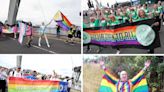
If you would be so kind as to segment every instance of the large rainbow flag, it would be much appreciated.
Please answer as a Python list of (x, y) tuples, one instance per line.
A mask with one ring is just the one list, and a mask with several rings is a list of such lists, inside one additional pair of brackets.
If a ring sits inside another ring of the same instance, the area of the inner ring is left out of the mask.
[(61, 11), (59, 11), (55, 14), (54, 19), (59, 26), (65, 30), (68, 31), (72, 25), (72, 24), (67, 18)]
[(151, 26), (154, 22), (154, 19), (148, 19), (150, 20), (145, 20), (137, 22), (131, 23), (127, 23), (111, 26), (104, 26), (106, 27), (101, 26), (97, 27), (93, 27), (83, 28), (83, 29), (85, 33), (83, 34), (84, 40), (83, 38), (84, 45), (88, 44), (97, 45), (105, 45), (115, 47), (123, 48), (132, 47), (144, 49), (145, 47), (146, 49), (151, 48), (152, 45), (154, 45), (154, 49), (155, 48), (159, 47), (160, 41), (158, 41), (155, 43), (154, 44), (155, 40), (157, 40), (161, 39), (157, 36), (159, 35), (156, 31), (151, 28)]
[(10, 77), (9, 76), (8, 88), (8, 92), (67, 92), (67, 85), (69, 85), (65, 82), (56, 81), (44, 80), (31, 80), (22, 78)]
[[(117, 92), (117, 84), (119, 81), (119, 79), (118, 79), (114, 76), (107, 70), (105, 68), (105, 73), (102, 79), (101, 84), (99, 90), (99, 92)], [(132, 88), (130, 92), (145, 92), (149, 92), (148, 89), (148, 87), (146, 79), (144, 76), (144, 72), (142, 71), (140, 71), (135, 77), (128, 81), (131, 82), (132, 86)], [(122, 92), (129, 92), (126, 88), (127, 88), (129, 87), (124, 87), (125, 89), (125, 91)]]

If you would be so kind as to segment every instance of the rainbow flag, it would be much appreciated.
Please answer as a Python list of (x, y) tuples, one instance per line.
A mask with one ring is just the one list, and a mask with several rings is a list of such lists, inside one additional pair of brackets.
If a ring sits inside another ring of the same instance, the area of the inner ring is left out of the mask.
[(64, 84), (64, 82), (57, 81), (43, 80), (31, 80), (22, 78), (10, 77), (9, 76), (8, 91), (9, 92), (66, 92), (66, 90), (67, 84)]
[[(99, 92), (117, 92), (117, 86), (119, 85), (117, 85), (119, 82), (119, 80), (115, 77), (108, 71), (105, 69), (105, 73), (102, 79), (101, 84), (99, 90)], [(125, 89), (126, 90), (122, 92), (130, 92), (128, 91), (133, 92), (149, 92), (148, 89), (148, 87), (146, 79), (144, 76), (143, 71), (140, 71), (133, 79), (129, 80), (128, 84), (130, 82), (132, 83), (132, 87), (130, 88), (132, 91), (129, 90), (129, 91), (125, 88), (129, 88), (128, 87), (124, 87)], [(127, 86), (129, 85), (124, 85)]]
[(138, 74), (131, 79), (131, 81), (133, 85), (133, 86), (132, 88), (133, 92), (149, 92), (148, 89), (147, 81), (144, 75), (144, 71), (142, 69)]
[(2, 32), (8, 34), (14, 33), (14, 32), (10, 26), (9, 29), (2, 29)]
[(59, 11), (55, 14), (54, 19), (59, 26), (65, 30), (68, 31), (72, 25), (72, 24), (62, 12)]
[(86, 32), (90, 35), (91, 39), (91, 43), (95, 44), (104, 45), (109, 45), (113, 46), (122, 45), (139, 45), (141, 44), (137, 41), (136, 34), (136, 26), (125, 26), (127, 27), (123, 27), (115, 29), (102, 29), (96, 30), (88, 29), (84, 31)]

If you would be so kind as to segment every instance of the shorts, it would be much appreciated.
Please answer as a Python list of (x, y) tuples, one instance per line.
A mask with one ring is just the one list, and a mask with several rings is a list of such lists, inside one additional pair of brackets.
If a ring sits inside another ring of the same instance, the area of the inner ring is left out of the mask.
[(68, 38), (72, 38), (73, 36), (74, 35), (68, 34)]

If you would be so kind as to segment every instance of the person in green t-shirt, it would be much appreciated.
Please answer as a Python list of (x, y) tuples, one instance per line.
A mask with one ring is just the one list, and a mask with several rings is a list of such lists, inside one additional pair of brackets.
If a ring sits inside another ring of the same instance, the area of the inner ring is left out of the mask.
[(153, 13), (154, 18), (155, 16), (159, 16), (161, 11), (159, 10), (157, 4), (154, 4), (152, 13)]
[(100, 23), (100, 20), (97, 18), (92, 17), (91, 19), (90, 17), (90, 27), (99, 27)]
[(118, 9), (116, 12), (115, 18), (121, 23), (124, 23), (123, 18), (123, 13), (121, 9)]
[(130, 14), (129, 15), (133, 18), (131, 19), (136, 20), (138, 16), (137, 17), (137, 12), (135, 11), (133, 7), (131, 8), (130, 9)]
[(111, 15), (109, 16), (110, 20), (108, 21), (108, 25), (112, 26), (120, 24), (121, 23), (117, 20), (119, 19), (115, 19), (117, 18), (113, 15)]
[(90, 25), (89, 17), (87, 16), (83, 16), (83, 28), (88, 28)]
[(101, 28), (102, 27), (106, 27), (107, 25), (107, 20), (105, 18), (101, 18), (100, 23)]
[(123, 23), (127, 23), (125, 22), (129, 21), (128, 15), (125, 10), (123, 10), (122, 15)]
[(149, 18), (147, 17), (144, 10), (142, 9), (140, 9), (138, 13), (138, 18), (135, 20), (132, 19), (133, 23), (134, 22), (145, 20)]
[(147, 4), (144, 4), (143, 6), (143, 10), (144, 10), (146, 15), (148, 16), (150, 12), (149, 8), (148, 8)]

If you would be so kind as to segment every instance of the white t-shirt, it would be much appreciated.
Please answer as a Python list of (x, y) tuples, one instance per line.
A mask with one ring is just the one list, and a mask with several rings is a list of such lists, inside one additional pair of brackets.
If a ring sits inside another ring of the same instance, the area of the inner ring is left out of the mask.
[(69, 80), (68, 83), (68, 87), (71, 88), (72, 86), (72, 80)]
[(45, 31), (45, 27), (47, 26), (41, 25), (40, 28), (40, 32), (42, 35)]
[(21, 72), (14, 71), (12, 72), (10, 72), (10, 76), (15, 77), (23, 78), (22, 77), (22, 72), (20, 71)]

